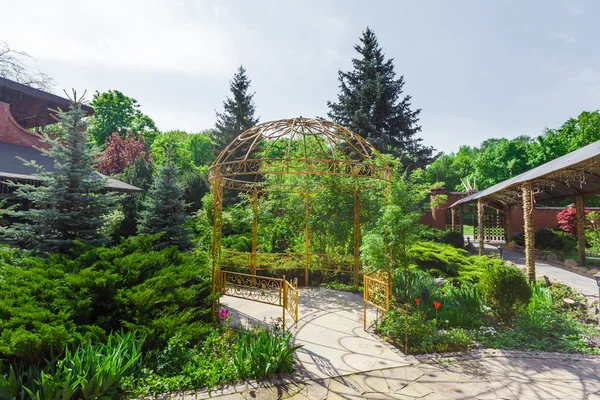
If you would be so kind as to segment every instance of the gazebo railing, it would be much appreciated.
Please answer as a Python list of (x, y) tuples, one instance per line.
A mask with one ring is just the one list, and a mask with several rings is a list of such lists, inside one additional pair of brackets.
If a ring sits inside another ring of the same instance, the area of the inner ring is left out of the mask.
[(282, 319), (283, 329), (285, 329), (286, 310), (297, 325), (298, 320), (298, 298), (297, 279), (293, 279), (291, 283), (286, 280), (285, 275), (281, 278), (274, 278), (221, 270), (220, 274), (218, 287), (221, 295), (234, 297), (271, 305), (277, 306), (282, 308)]

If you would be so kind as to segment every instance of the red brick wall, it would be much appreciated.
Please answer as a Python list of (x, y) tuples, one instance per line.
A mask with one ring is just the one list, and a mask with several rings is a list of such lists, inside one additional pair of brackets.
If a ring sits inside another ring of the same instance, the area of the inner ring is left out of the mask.
[[(535, 230), (546, 228), (558, 228), (557, 215), (561, 210), (553, 209), (534, 209), (533, 214), (533, 225)], [(513, 233), (523, 233), (523, 226), (524, 224), (522, 207), (513, 207), (511, 212), (512, 220), (512, 229)]]
[(0, 102), (0, 142), (29, 147), (33, 147), (48, 148), (49, 146), (45, 143), (41, 142), (40, 138), (38, 135), (28, 131), (20, 126), (14, 119), (10, 111), (10, 105), (6, 103)]
[[(466, 196), (468, 193), (447, 192), (443, 189), (437, 189), (431, 193), (432, 201), (437, 194), (446, 194), (448, 198), (447, 202), (444, 204), (432, 209), (421, 217), (420, 223), (438, 229), (445, 230), (445, 216), (448, 206), (453, 204), (460, 199)], [(533, 213), (534, 229), (551, 228), (558, 228), (557, 215), (562, 209), (543, 209), (535, 208)], [(523, 212), (521, 207), (513, 206), (511, 210), (512, 233), (523, 233)], [(464, 221), (470, 223), (472, 221)]]

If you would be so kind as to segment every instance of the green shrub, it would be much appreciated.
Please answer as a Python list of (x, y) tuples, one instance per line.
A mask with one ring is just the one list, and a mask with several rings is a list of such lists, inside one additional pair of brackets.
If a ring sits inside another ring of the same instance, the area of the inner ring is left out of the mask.
[[(439, 310), (439, 320), (444, 322), (446, 326), (454, 328), (474, 328), (480, 326), (481, 317), (483, 314), (484, 305), (480, 295), (476, 286), (466, 284), (459, 287), (452, 285), (446, 285), (443, 290), (444, 294), (439, 300), (442, 304)], [(430, 311), (431, 315), (434, 312)]]
[(264, 329), (259, 329), (252, 331), (239, 331), (234, 352), (232, 358), (240, 379), (264, 377), (277, 372), (292, 372), (294, 363), (294, 353), (302, 346), (291, 346), (291, 333), (282, 331), (274, 332)]
[(556, 238), (555, 234), (552, 230), (547, 228), (543, 228), (535, 231), (535, 242), (536, 248), (543, 249), (549, 249), (556, 248), (555, 245), (559, 242), (562, 249), (562, 241)]
[(525, 244), (524, 237), (523, 233), (514, 233), (512, 236), (512, 241), (516, 244), (520, 246), (524, 246)]
[(73, 253), (72, 257), (50, 255), (46, 258), (36, 257), (25, 251), (8, 252), (0, 258), (0, 357), (11, 363), (21, 362), (33, 364), (61, 353), (65, 347), (88, 338), (104, 340), (107, 332), (124, 329), (137, 331), (146, 336), (145, 348), (165, 346), (169, 338), (179, 332), (191, 341), (199, 342), (208, 334), (206, 322), (210, 318), (211, 298), (211, 282), (208, 257), (205, 253), (185, 254), (174, 248), (157, 251), (152, 250), (153, 236), (140, 236), (127, 239), (117, 247), (79, 248)]
[(409, 254), (412, 263), (416, 264), (420, 268), (426, 270), (437, 270), (441, 272), (439, 275), (446, 277), (456, 277), (461, 266), (469, 264), (468, 256), (468, 252), (449, 245), (431, 242), (418, 242), (410, 249)]
[(441, 240), (444, 243), (449, 244), (456, 248), (463, 249), (465, 245), (464, 241), (464, 237), (462, 233), (458, 232), (450, 231), (446, 231), (443, 236)]
[(427, 241), (442, 242), (445, 234), (445, 231), (435, 228), (433, 228), (423, 225), (421, 230), (419, 234), (419, 238), (424, 241)]
[[(471, 336), (466, 330), (459, 328), (453, 328), (446, 330), (438, 330), (435, 320), (427, 319), (424, 313), (417, 311), (411, 311), (408, 316), (408, 345), (409, 353), (423, 353), (457, 351), (466, 351), (471, 341)], [(393, 310), (384, 315), (381, 323), (378, 328), (378, 332), (400, 348), (404, 348), (406, 321), (405, 313), (397, 310)]]
[(578, 243), (576, 238), (563, 231), (559, 230), (553, 230), (558, 240), (562, 241), (562, 250), (569, 253), (572, 252), (577, 249)]
[(531, 290), (526, 278), (518, 269), (511, 266), (503, 265), (495, 265), (484, 272), (479, 283), (479, 288), (481, 292), (486, 298), (489, 305), (492, 309), (503, 322), (508, 323), (513, 319), (516, 314), (518, 308), (527, 304), (531, 296)]
[(190, 346), (188, 341), (179, 336), (173, 337), (166, 348), (159, 352), (155, 360), (147, 360), (146, 367), (123, 379), (122, 386), (126, 396), (137, 397), (204, 387), (211, 388), (237, 379), (256, 378), (279, 372), (289, 372), (293, 370), (294, 354), (298, 347), (290, 346), (291, 334), (277, 329), (269, 330), (256, 327), (248, 330), (235, 330), (225, 327), (213, 326), (209, 336), (198, 346)]

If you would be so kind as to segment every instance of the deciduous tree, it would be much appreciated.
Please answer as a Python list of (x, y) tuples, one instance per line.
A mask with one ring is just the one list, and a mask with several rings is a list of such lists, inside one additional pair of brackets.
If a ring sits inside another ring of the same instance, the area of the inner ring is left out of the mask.
[(104, 145), (108, 137), (114, 133), (124, 135), (131, 131), (137, 134), (143, 133), (147, 141), (152, 142), (158, 133), (157, 129), (153, 120), (148, 116), (141, 112), (139, 104), (136, 99), (127, 96), (117, 90), (110, 90), (103, 93), (96, 91), (93, 99), (90, 104), (94, 109), (94, 114), (90, 119), (90, 125), (89, 129), (90, 133), (98, 145)]

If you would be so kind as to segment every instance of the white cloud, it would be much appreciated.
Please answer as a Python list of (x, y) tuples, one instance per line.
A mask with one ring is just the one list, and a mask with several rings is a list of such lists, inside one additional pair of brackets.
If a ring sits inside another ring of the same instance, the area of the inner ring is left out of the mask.
[(180, 73), (221, 76), (235, 60), (235, 42), (229, 36), (236, 33), (227, 22), (227, 9), (221, 6), (184, 5), (170, 1), (156, 0), (144, 1), (140, 0), (122, 1), (111, 0), (99, 2), (78, 2), (63, 0), (64, 1), (41, 2), (30, 7), (27, 12), (27, 29), (23, 28), (23, 11), (20, 7), (2, 8), (3, 18), (0, 35), (14, 47), (25, 49), (36, 58), (82, 65), (91, 65), (138, 70), (176, 71)]

